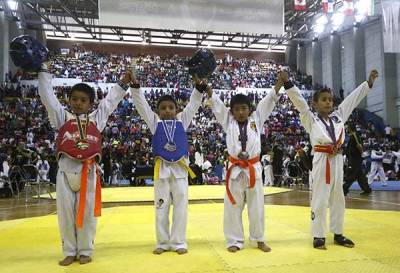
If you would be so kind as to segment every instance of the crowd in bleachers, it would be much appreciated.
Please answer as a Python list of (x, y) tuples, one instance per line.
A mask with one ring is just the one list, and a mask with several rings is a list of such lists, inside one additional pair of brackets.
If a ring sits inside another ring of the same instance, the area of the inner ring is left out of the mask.
[[(163, 57), (155, 55), (149, 55), (136, 57), (126, 54), (119, 55), (115, 54), (89, 51), (85, 51), (76, 46), (71, 55), (64, 55), (58, 54), (53, 57), (51, 72), (55, 77), (66, 78), (78, 78), (85, 82), (91, 82), (114, 83), (124, 72), (129, 65), (136, 62), (136, 69), (141, 86), (152, 87), (164, 87), (171, 88), (176, 87), (191, 88), (192, 84), (187, 69), (185, 69), (185, 63), (189, 58), (176, 55)], [(255, 88), (269, 88), (275, 83), (276, 77), (276, 73), (282, 66), (271, 61), (260, 61), (243, 58), (244, 59), (236, 59), (226, 53), (224, 58), (217, 60), (218, 67), (210, 78), (213, 88), (233, 90), (238, 87)], [(311, 81), (307, 76), (300, 73), (296, 73), (294, 78), (299, 87), (305, 89), (311, 89)], [(30, 78), (30, 75), (24, 74), (21, 79)]]
[[(56, 162), (54, 141), (57, 133), (51, 128), (45, 109), (38, 96), (37, 88), (31, 86), (13, 85), (9, 82), (0, 87), (0, 166), (1, 175), (11, 175), (10, 169), (17, 164), (33, 164), (38, 169), (47, 168), (48, 173), (43, 178), (55, 182)], [(147, 126), (139, 116), (128, 93), (111, 116), (103, 132), (104, 140), (102, 161), (104, 172), (104, 180), (106, 184), (118, 183), (122, 180), (137, 184), (144, 182), (133, 179), (134, 173), (140, 169), (151, 168), (153, 161), (151, 150), (151, 134)], [(299, 167), (306, 172), (307, 166), (306, 161), (310, 151), (307, 135), (300, 124), (299, 115), (284, 93), (265, 125), (262, 140), (262, 155), (272, 155), (263, 158), (263, 164), (273, 164), (274, 174), (283, 175), (284, 167), (290, 162), (298, 162)], [(200, 174), (200, 178), (192, 183), (220, 183), (224, 178), (223, 170), (227, 158), (225, 136), (205, 99), (188, 130), (191, 166)], [(141, 85), (154, 87), (145, 94), (154, 110), (157, 99), (166, 91), (157, 87), (178, 87), (170, 90), (176, 99), (181, 110), (187, 102), (191, 91), (191, 84), (187, 72), (183, 72), (184, 58), (174, 57), (167, 59), (152, 56), (139, 60), (137, 68), (140, 73)], [(103, 75), (102, 80), (113, 82), (124, 70), (132, 57), (83, 53), (75, 57), (55, 57), (52, 67), (52, 73), (69, 77), (88, 77), (84, 79), (98, 81)], [(274, 84), (275, 75), (280, 66), (270, 63), (263, 64), (249, 60), (226, 59), (220, 61), (219, 72), (214, 74), (213, 87), (225, 89), (227, 82), (232, 90), (236, 86), (255, 87), (269, 87)], [(366, 160), (373, 144), (379, 143), (388, 154), (399, 149), (395, 131), (388, 126), (382, 133), (375, 129), (373, 122), (364, 122), (360, 111), (355, 111), (350, 122), (355, 123), (364, 144)], [(397, 176), (399, 160), (392, 156), (388, 176)], [(53, 87), (57, 96), (64, 103), (69, 87)], [(237, 91), (216, 91), (227, 106), (231, 97)], [(265, 96), (266, 91), (255, 92), (248, 93), (255, 105)], [(97, 102), (107, 95), (107, 90), (97, 89)], [(21, 150), (32, 151), (27, 157), (18, 159)], [(296, 84), (306, 86), (299, 78)], [(178, 70), (183, 73), (176, 76)], [(33, 155), (39, 155), (42, 161)], [(292, 73), (292, 78), (298, 77)], [(310, 95), (304, 95), (310, 100)], [(87, 66), (91, 61), (93, 65)]]

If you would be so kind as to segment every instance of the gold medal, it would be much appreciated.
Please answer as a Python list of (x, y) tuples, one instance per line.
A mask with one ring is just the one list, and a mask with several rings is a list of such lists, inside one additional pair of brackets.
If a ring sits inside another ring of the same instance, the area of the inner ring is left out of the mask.
[(87, 127), (89, 124), (89, 118), (88, 114), (86, 117), (86, 121), (82, 122), (77, 114), (76, 117), (79, 132), (80, 136), (80, 139), (75, 143), (75, 147), (81, 150), (85, 150), (89, 148), (89, 144), (86, 139), (87, 133)]

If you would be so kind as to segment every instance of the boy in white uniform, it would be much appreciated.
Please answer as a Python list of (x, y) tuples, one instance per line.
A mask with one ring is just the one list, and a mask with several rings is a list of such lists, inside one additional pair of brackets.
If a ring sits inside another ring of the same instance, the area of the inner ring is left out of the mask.
[[(186, 134), (186, 130), (202, 102), (202, 92), (207, 88), (206, 84), (196, 78), (196, 86), (191, 95), (189, 102), (181, 113), (176, 114), (177, 106), (175, 99), (169, 95), (165, 95), (160, 98), (157, 103), (157, 113), (153, 112), (140, 88), (139, 84), (135, 81), (132, 95), (136, 108), (143, 119), (147, 124), (153, 136), (152, 143), (155, 160), (154, 187), (154, 198), (156, 217), (156, 229), (157, 245), (153, 253), (157, 255), (165, 252), (171, 250), (181, 254), (187, 253), (186, 229), (187, 223), (188, 193), (188, 171), (192, 178), (194, 174), (188, 166), (189, 162), (188, 157), (188, 142)], [(171, 231), (170, 233), (169, 214), (171, 203), (173, 206), (173, 217)]]
[(264, 196), (262, 176), (263, 167), (260, 162), (261, 144), (261, 133), (265, 122), (273, 110), (278, 99), (277, 93), (282, 86), (281, 82), (277, 82), (275, 89), (269, 92), (266, 97), (260, 101), (255, 111), (251, 113), (251, 103), (249, 98), (245, 95), (239, 94), (232, 97), (230, 103), (230, 111), (220, 99), (218, 95), (209, 90), (207, 95), (211, 97), (212, 105), (212, 110), (218, 121), (226, 133), (226, 140), (229, 157), (229, 163), (226, 178), (226, 193), (224, 199), (224, 233), (227, 244), (228, 251), (235, 252), (243, 248), (244, 244), (244, 233), (242, 221), (242, 214), (245, 204), (247, 202), (250, 231), (250, 241), (257, 242), (257, 247), (265, 252), (271, 251), (271, 248), (265, 244), (264, 231), (265, 224), (264, 205)]
[[(123, 84), (131, 81), (130, 72), (125, 75), (123, 82), (119, 82), (109, 94), (99, 104), (96, 110), (90, 113), (89, 111), (94, 102), (95, 95), (94, 91), (90, 86), (81, 83), (73, 86), (69, 95), (69, 105), (72, 111), (65, 110), (53, 92), (52, 83), (52, 75), (47, 71), (48, 64), (43, 64), (42, 69), (39, 73), (39, 95), (47, 111), (50, 122), (55, 129), (59, 130), (57, 141), (58, 155), (58, 168), (56, 189), (57, 195), (57, 213), (62, 242), (62, 247), (65, 258), (58, 264), (62, 266), (67, 266), (74, 262), (78, 255), (80, 264), (85, 264), (91, 262), (91, 257), (94, 248), (93, 243), (95, 235), (97, 221), (95, 217), (101, 215), (101, 199), (100, 186), (96, 161), (101, 153), (101, 132), (106, 125), (107, 119), (125, 95), (128, 87)], [(122, 84), (126, 89), (121, 88)]]
[(368, 176), (368, 184), (371, 185), (374, 180), (375, 177), (378, 173), (378, 175), (383, 186), (387, 185), (385, 173), (383, 166), (383, 162), (384, 154), (382, 150), (379, 145), (378, 143), (374, 144), (374, 149), (372, 149), (371, 154), (371, 168), (370, 172)]
[(370, 74), (369, 79), (356, 88), (339, 106), (337, 110), (332, 112), (333, 106), (333, 100), (331, 92), (328, 88), (314, 93), (313, 104), (317, 113), (313, 113), (310, 109), (306, 101), (295, 86), (290, 82), (286, 72), (280, 72), (279, 77), (284, 83), (285, 88), (289, 97), (299, 112), (302, 125), (309, 134), (314, 153), (312, 172), (312, 181), (311, 220), (312, 218), (311, 230), (314, 248), (325, 249), (326, 225), (326, 216), (327, 208), (330, 207), (330, 230), (335, 234), (334, 239), (334, 243), (348, 247), (354, 247), (354, 243), (349, 239), (343, 236), (343, 228), (345, 204), (343, 189), (343, 158), (341, 149), (345, 136), (344, 124), (347, 120), (354, 109), (368, 93), (378, 75), (377, 70), (372, 70)]
[(47, 176), (50, 168), (49, 164), (47, 160), (42, 158), (42, 156), (39, 156), (39, 159), (36, 164), (36, 168), (38, 172), (37, 181), (37, 182), (44, 181), (48, 181)]

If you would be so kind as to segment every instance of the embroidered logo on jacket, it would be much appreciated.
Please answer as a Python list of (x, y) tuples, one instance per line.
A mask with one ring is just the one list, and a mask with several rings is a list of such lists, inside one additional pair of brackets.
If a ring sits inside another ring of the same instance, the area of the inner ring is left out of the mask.
[(252, 121), (250, 124), (250, 128), (253, 129), (257, 134), (258, 132), (257, 127), (255, 121)]

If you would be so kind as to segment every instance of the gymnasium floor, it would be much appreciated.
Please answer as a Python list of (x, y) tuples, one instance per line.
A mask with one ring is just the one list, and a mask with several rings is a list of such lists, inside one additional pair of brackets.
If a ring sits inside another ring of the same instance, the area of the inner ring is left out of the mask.
[[(154, 212), (151, 201), (147, 200), (146, 193), (150, 189), (136, 189), (143, 197), (136, 201), (115, 202), (104, 202), (103, 214), (98, 224), (93, 262), (86, 265), (75, 263), (67, 268), (58, 266), (57, 262), (62, 256), (57, 221), (55, 200), (30, 198), (26, 204), (24, 198), (0, 199), (0, 241), (2, 273), (15, 272), (113, 272), (187, 272), (191, 273), (204, 272), (386, 272), (400, 272), (400, 252), (397, 248), (400, 244), (400, 191), (377, 191), (368, 196), (361, 196), (358, 191), (351, 191), (346, 200), (345, 234), (356, 242), (356, 247), (352, 250), (332, 244), (332, 235), (328, 236), (327, 251), (316, 250), (312, 249), (309, 231), (309, 191), (297, 189), (289, 191), (266, 187), (265, 203), (267, 244), (272, 248), (272, 253), (263, 253), (247, 242), (244, 250), (234, 253), (226, 252), (222, 228), (223, 210), (222, 200), (218, 198), (218, 192), (222, 189), (212, 188), (216, 195), (211, 199), (195, 198), (195, 195), (207, 190), (207, 186), (194, 186), (189, 190), (197, 193), (190, 198), (187, 236), (189, 247), (189, 253), (181, 256), (171, 252), (156, 256), (151, 253), (155, 245)], [(248, 225), (246, 208), (243, 216), (246, 238), (248, 237)], [(121, 191), (123, 188), (105, 189), (105, 191)], [(124, 188), (132, 191), (136, 188)]]

